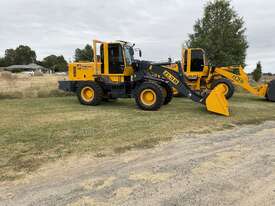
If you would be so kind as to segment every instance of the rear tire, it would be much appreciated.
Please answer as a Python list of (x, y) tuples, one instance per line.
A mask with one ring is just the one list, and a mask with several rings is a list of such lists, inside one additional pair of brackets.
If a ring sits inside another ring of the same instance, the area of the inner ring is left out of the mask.
[(163, 90), (162, 92), (162, 87), (156, 83), (152, 82), (144, 82), (136, 89), (135, 98), (135, 99), (137, 106), (143, 110), (154, 111), (159, 109), (162, 105), (164, 101)]
[(103, 95), (103, 92), (101, 87), (95, 82), (82, 82), (77, 88), (77, 89), (76, 93), (80, 103), (84, 105), (88, 105), (95, 106), (101, 103)]
[(222, 84), (226, 85), (228, 90), (227, 91), (225, 95), (226, 99), (230, 99), (234, 94), (235, 90), (235, 88), (231, 81), (227, 79), (223, 78), (219, 79), (217, 79), (212, 82), (211, 86), (211, 90), (215, 89), (214, 88), (220, 84)]
[(266, 98), (268, 101), (275, 102), (275, 80), (273, 80), (269, 82), (267, 91), (266, 96)]

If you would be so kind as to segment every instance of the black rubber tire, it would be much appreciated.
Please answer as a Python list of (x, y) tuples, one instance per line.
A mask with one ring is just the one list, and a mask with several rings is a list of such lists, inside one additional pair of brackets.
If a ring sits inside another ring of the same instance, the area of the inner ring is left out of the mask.
[[(160, 85), (154, 82), (144, 82), (136, 89), (135, 96), (135, 100), (138, 107), (143, 110), (151, 111), (155, 111), (157, 110), (163, 105), (164, 99), (162, 88)], [(154, 104), (149, 106), (142, 103), (140, 96), (143, 90), (145, 90), (146, 89), (150, 89), (154, 91), (156, 95), (156, 100)]]
[[(83, 82), (78, 85), (76, 92), (78, 99), (81, 104), (86, 105), (95, 106), (100, 104), (102, 100), (103, 95), (103, 91), (101, 87), (95, 82)], [(86, 101), (86, 100), (82, 98), (81, 92), (84, 87), (91, 87), (94, 91), (94, 98), (90, 101)]]
[(109, 102), (109, 98), (103, 97), (102, 100), (102, 102)]
[(164, 99), (163, 105), (167, 105), (172, 101), (174, 94), (173, 96), (173, 91), (172, 87), (170, 87), (167, 83), (166, 85), (162, 85), (166, 91), (167, 95)]
[(266, 98), (268, 101), (275, 102), (275, 80), (273, 80), (269, 82), (267, 91)]
[(235, 88), (231, 81), (227, 79), (223, 78), (219, 79), (217, 79), (212, 82), (211, 86), (211, 90), (212, 90), (217, 86), (220, 84), (225, 84), (227, 85), (229, 90), (228, 91), (226, 95), (225, 94), (226, 99), (231, 99), (229, 98), (233, 97), (235, 90)]

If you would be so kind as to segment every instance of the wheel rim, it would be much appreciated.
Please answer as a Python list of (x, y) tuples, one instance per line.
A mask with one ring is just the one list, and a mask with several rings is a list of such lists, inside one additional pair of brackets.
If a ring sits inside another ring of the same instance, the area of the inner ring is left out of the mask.
[(87, 102), (89, 102), (93, 100), (94, 98), (94, 92), (93, 88), (86, 86), (88, 87), (84, 87), (81, 91), (81, 95), (83, 100)]
[(146, 89), (142, 91), (140, 95), (141, 102), (145, 105), (147, 106), (151, 106), (151, 105), (155, 104), (156, 100), (156, 93), (151, 89)]

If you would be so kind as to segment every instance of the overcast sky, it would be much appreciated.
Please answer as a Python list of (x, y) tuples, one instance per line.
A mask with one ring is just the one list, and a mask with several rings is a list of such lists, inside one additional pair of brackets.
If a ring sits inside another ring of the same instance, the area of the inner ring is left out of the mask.
[[(153, 60), (165, 60), (170, 56), (174, 59), (178, 59), (180, 55), (180, 49), (182, 44), (187, 38), (187, 33), (192, 33), (195, 20), (201, 17), (206, 0), (95, 0), (0, 0), (0, 55), (3, 56), (6, 48), (14, 48), (21, 44), (28, 45), (37, 52), (38, 59), (42, 59), (49, 54), (64, 55), (67, 60), (73, 60), (73, 56), (75, 48), (82, 47), (87, 43), (91, 43), (92, 39), (111, 40), (124, 40), (135, 42), (137, 46), (141, 48), (143, 52), (143, 58)], [(248, 50), (247, 62), (249, 71), (254, 68), (257, 61), (261, 60), (265, 72), (269, 71), (275, 73), (275, 1), (269, 0), (232, 0), (233, 5), (239, 14), (244, 17), (246, 24), (248, 41), (250, 46)]]

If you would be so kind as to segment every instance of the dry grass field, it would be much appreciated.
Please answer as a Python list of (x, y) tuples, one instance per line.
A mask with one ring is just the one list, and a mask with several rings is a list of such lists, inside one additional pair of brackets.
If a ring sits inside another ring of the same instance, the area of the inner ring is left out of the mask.
[(64, 76), (47, 75), (41, 76), (30, 76), (22, 74), (14, 74), (7, 72), (0, 72), (0, 99), (23, 98), (45, 97), (60, 96), (64, 96), (65, 94), (57, 89), (58, 85), (58, 80), (61, 80), (65, 78)]
[[(156, 112), (147, 112), (139, 110), (136, 106), (133, 99), (125, 99), (114, 102), (106, 102), (96, 107), (91, 107), (80, 105), (75, 96), (67, 96), (63, 93), (57, 92), (57, 80), (65, 77), (46, 76), (42, 77), (18, 77), (9, 81), (1, 79), (0, 95), (2, 98), (0, 102), (0, 181), (12, 180), (23, 176), (38, 169), (44, 163), (69, 156), (76, 155), (91, 155), (99, 157), (122, 152), (136, 148), (149, 148), (157, 144), (161, 141), (171, 140), (175, 135), (181, 134), (208, 133), (219, 130), (237, 127), (243, 124), (257, 124), (263, 121), (275, 119), (275, 104), (258, 97), (254, 97), (246, 93), (237, 93), (230, 103), (231, 116), (227, 118), (207, 112), (203, 106), (184, 98), (176, 98), (167, 106)], [(23, 97), (48, 97), (46, 98), (21, 98)]]

